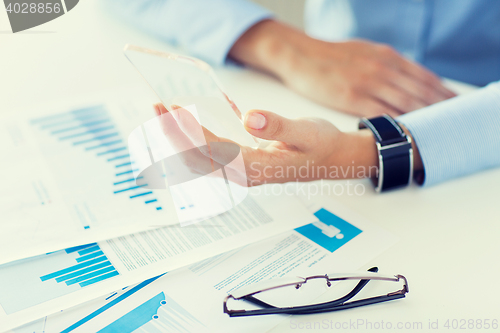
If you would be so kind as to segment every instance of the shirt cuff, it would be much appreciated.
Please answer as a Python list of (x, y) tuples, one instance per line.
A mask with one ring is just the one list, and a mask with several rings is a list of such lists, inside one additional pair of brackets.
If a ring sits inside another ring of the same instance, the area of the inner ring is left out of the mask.
[[(272, 13), (264, 8), (256, 4), (249, 1), (221, 0), (210, 1), (202, 0), (197, 2), (196, 14), (193, 9), (188, 9), (184, 3), (178, 6), (179, 12), (183, 12), (185, 16), (190, 18), (189, 25), (183, 24), (174, 28), (177, 35), (177, 39), (179, 44), (187, 49), (190, 54), (194, 56), (216, 65), (222, 65), (226, 62), (229, 51), (237, 40), (249, 29), (257, 23), (268, 18), (272, 17)], [(200, 15), (199, 13), (210, 13), (210, 15)]]
[(500, 84), (496, 83), (475, 92), (453, 98), (401, 116), (396, 119), (410, 131), (419, 150), (423, 163), (425, 175), (423, 185), (427, 186), (439, 183), (454, 178), (483, 170), (488, 168), (500, 166), (500, 141), (499, 137), (500, 129)]
[(212, 64), (221, 65), (225, 63), (228, 53), (238, 38), (254, 25), (261, 21), (272, 17), (272, 13), (264, 8), (249, 1), (237, 0), (171, 0), (167, 1), (151, 0), (106, 0), (104, 6), (106, 11), (125, 20), (129, 25), (133, 25), (167, 42), (184, 49), (193, 56), (200, 58)]
[[(208, 61), (218, 65), (224, 64), (228, 59), (228, 53), (239, 38), (247, 31), (256, 24), (267, 19), (273, 18), (273, 14), (269, 11), (251, 2), (240, 2), (237, 9), (233, 11), (232, 17), (227, 19), (229, 21), (225, 24), (225, 28), (221, 28), (218, 40), (215, 41), (217, 47), (213, 48), (211, 53), (208, 49), (206, 55), (210, 55)], [(205, 53), (203, 49), (194, 51), (201, 56), (201, 53)]]

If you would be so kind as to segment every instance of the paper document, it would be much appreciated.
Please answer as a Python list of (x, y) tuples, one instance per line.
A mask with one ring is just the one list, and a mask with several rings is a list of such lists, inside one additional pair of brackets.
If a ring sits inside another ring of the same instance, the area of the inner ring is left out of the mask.
[(107, 239), (147, 229), (153, 224), (164, 225), (177, 223), (176, 214), (168, 191), (146, 191), (134, 185), (130, 176), (133, 168), (128, 157), (126, 124), (133, 119), (129, 114), (135, 111), (102, 101), (77, 105), (71, 107), (39, 108), (40, 116), (24, 121), (5, 121), (0, 135), (3, 143), (1, 158), (2, 172), (0, 176), (2, 187), (0, 194), (0, 214), (2, 221), (0, 228), (0, 263), (6, 262), (99, 240)]
[[(211, 258), (109, 294), (98, 299), (40, 320), (14, 330), (15, 333), (25, 333), (42, 331), (46, 333), (59, 332), (244, 332), (265, 332), (281, 322), (285, 317), (273, 315), (267, 316), (231, 318), (222, 312), (222, 301), (229, 292), (241, 287), (261, 280), (292, 275), (322, 274), (336, 272), (347, 272), (356, 270), (397, 242), (395, 237), (349, 212), (341, 211), (341, 218), (324, 209), (315, 212), (323, 224), (337, 229), (344, 237), (330, 237), (322, 232), (315, 224), (310, 224), (248, 246), (226, 253)], [(311, 300), (320, 295), (310, 295)]]
[(166, 227), (146, 231), (43, 255), (6, 264), (0, 266), (0, 321), (3, 327), (13, 327), (40, 317), (98, 297), (118, 287), (124, 287), (154, 276), (185, 266), (206, 258), (252, 243), (317, 220), (295, 197), (249, 196), (236, 208), (216, 217), (193, 225), (182, 227)]

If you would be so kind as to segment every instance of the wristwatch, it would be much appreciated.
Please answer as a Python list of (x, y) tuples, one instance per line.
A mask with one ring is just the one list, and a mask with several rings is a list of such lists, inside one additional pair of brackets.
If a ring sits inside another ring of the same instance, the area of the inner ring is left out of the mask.
[(382, 116), (368, 119), (362, 118), (359, 124), (359, 129), (367, 128), (371, 130), (375, 136), (379, 159), (379, 168), (378, 177), (372, 179), (376, 187), (376, 191), (380, 192), (410, 185), (413, 175), (413, 152), (411, 138), (407, 136), (393, 118), (387, 115)]

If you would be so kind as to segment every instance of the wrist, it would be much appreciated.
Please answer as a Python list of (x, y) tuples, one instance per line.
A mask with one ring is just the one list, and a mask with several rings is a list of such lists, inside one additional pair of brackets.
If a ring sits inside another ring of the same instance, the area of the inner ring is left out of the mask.
[(355, 132), (343, 132), (339, 137), (338, 143), (341, 151), (336, 151), (331, 157), (330, 166), (336, 166), (339, 170), (336, 178), (334, 172), (333, 174), (335, 179), (344, 178), (369, 178), (376, 177), (378, 173), (378, 153), (375, 140), (370, 130), (362, 130)]
[(379, 162), (377, 146), (376, 145), (376, 141), (371, 131), (367, 130), (361, 130), (351, 134), (355, 143), (352, 147), (352, 158), (353, 164), (357, 166), (360, 172), (358, 174), (356, 178), (370, 178), (374, 177), (378, 175)]
[(302, 32), (283, 23), (272, 20), (264, 20), (256, 24), (246, 31), (234, 44), (229, 53), (230, 57), (246, 65), (263, 70), (272, 74), (283, 80), (285, 75), (303, 58), (301, 54), (307, 39), (312, 39)]
[[(342, 164), (346, 166), (349, 162), (355, 169), (354, 176), (350, 173), (348, 178), (371, 178), (377, 176), (378, 172), (379, 164), (378, 149), (377, 151), (376, 141), (371, 131), (367, 129), (362, 129), (356, 132), (343, 133), (343, 141), (342, 145), (345, 151)], [(414, 173), (423, 170), (423, 163), (417, 146), (410, 133), (403, 125), (399, 124), (404, 131), (412, 140), (413, 156), (413, 169)]]
[[(343, 150), (339, 153), (336, 153), (331, 157), (332, 161), (329, 165), (336, 165), (340, 168), (344, 168), (344, 173), (339, 176), (347, 175), (340, 178), (371, 178), (378, 175), (379, 161), (378, 152), (375, 139), (372, 132), (367, 129), (363, 129), (356, 132), (349, 132), (343, 133), (340, 137), (339, 143)], [(417, 146), (410, 133), (405, 127), (400, 124), (405, 133), (412, 138), (413, 158), (413, 168), (414, 172), (423, 170), (423, 164)], [(354, 171), (347, 172), (349, 167), (353, 167)]]

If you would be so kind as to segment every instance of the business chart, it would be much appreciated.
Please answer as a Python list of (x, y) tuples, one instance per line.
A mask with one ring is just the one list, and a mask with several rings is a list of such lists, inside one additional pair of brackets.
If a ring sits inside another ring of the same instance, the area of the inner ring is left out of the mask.
[[(198, 331), (203, 328), (203, 324), (185, 309), (163, 291), (154, 290), (151, 294), (146, 288), (159, 279), (162, 276), (157, 276), (131, 287), (126, 288), (109, 296), (104, 300), (104, 304), (74, 323), (62, 330), (61, 333), (68, 333), (76, 331), (79, 329), (91, 329), (101, 333), (121, 332), (125, 333), (138, 331), (143, 332), (189, 332)], [(105, 319), (119, 306), (124, 306), (119, 315), (112, 316), (111, 320)], [(135, 303), (130, 301), (133, 295), (138, 296), (139, 302)]]
[(207, 330), (203, 323), (166, 293), (165, 288), (160, 288), (162, 274), (132, 286), (127, 287), (95, 301), (85, 307), (86, 314), (79, 312), (74, 314), (71, 320), (57, 322), (37, 321), (14, 330), (15, 333), (35, 332), (56, 332), (60, 333), (81, 332), (90, 332), (109, 333), (118, 332), (122, 333), (137, 332), (203, 332)]
[[(124, 235), (154, 227), (178, 223), (176, 208), (168, 190), (147, 189), (147, 183), (133, 178), (134, 163), (130, 158), (127, 143), (127, 129), (141, 123), (133, 117), (125, 117), (133, 111), (127, 110), (118, 103), (103, 101), (96, 103), (54, 108), (53, 112), (47, 111), (40, 112), (43, 116), (5, 125), (6, 131), (0, 135), (5, 143), (4, 150), (5, 161), (11, 161), (16, 163), (4, 163), (0, 179), (2, 183), (0, 214), (5, 218), (0, 235), (0, 264), (14, 260), (74, 246)], [(135, 113), (146, 114), (148, 119), (153, 115), (149, 106), (146, 110), (136, 110)], [(9, 235), (18, 235), (15, 243)]]
[[(115, 177), (113, 194), (126, 196), (130, 199), (144, 200), (144, 204), (148, 204), (157, 210), (162, 210), (161, 206), (151, 190), (142, 190), (147, 184), (136, 185), (136, 180), (133, 176), (134, 168), (126, 144), (126, 140), (122, 137), (104, 105), (97, 105), (89, 107), (70, 111), (32, 120), (31, 124), (42, 132), (54, 137), (54, 141), (68, 145), (72, 148), (93, 156), (101, 162), (108, 163), (115, 167), (114, 177)], [(90, 228), (86, 224), (83, 228)]]
[(4, 265), (0, 270), (0, 305), (7, 314), (16, 312), (89, 286), (120, 274), (95, 242), (87, 245), (75, 247)]
[[(235, 209), (199, 224), (182, 227), (178, 226), (153, 229), (103, 241), (70, 248), (27, 259), (0, 265), (0, 281), (5, 282), (0, 288), (0, 321), (3, 327), (10, 329), (37, 319), (42, 315), (47, 315), (99, 298), (110, 291), (120, 287), (133, 285), (150, 277), (169, 272), (204, 259), (238, 248), (286, 231), (304, 224), (316, 221), (315, 217), (304, 208), (295, 197), (284, 198), (267, 196), (262, 198), (258, 197), (249, 197)], [(141, 295), (141, 300), (134, 300), (133, 296), (126, 302), (137, 306), (158, 295), (160, 291), (153, 294)], [(121, 313), (120, 317), (132, 310), (125, 311), (122, 307), (126, 304), (121, 302), (111, 312)], [(179, 295), (172, 295), (173, 290), (165, 289), (164, 294), (171, 297), (181, 304)], [(154, 320), (150, 325), (157, 324), (162, 320)], [(140, 207), (148, 207), (142, 201)], [(106, 318), (112, 318), (108, 311)], [(202, 318), (197, 318), (202, 322), (207, 322)], [(82, 330), (86, 332), (95, 330)]]

